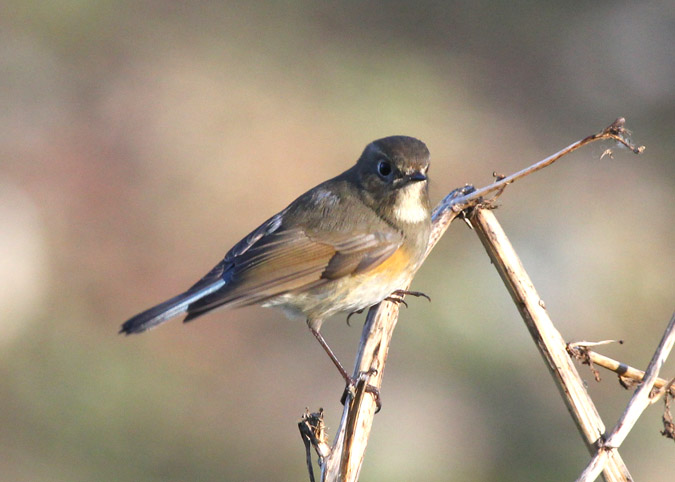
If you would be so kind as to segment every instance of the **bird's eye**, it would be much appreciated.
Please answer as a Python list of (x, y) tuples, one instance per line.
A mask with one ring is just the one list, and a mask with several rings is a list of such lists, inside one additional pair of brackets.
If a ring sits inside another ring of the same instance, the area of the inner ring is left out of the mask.
[(383, 178), (387, 178), (391, 175), (393, 171), (391, 163), (387, 161), (383, 160), (382, 160), (378, 162), (377, 167), (377, 171), (379, 175)]

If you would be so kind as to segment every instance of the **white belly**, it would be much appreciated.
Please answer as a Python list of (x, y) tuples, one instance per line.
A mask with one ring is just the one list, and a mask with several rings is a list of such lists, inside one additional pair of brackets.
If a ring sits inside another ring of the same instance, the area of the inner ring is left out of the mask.
[(391, 280), (391, 273), (385, 271), (379, 276), (366, 276), (360, 275), (338, 279), (301, 293), (289, 293), (278, 296), (266, 302), (261, 306), (281, 308), (289, 318), (304, 318), (317, 330), (324, 319), (341, 312), (354, 312), (377, 304), (397, 289), (402, 289), (407, 281), (405, 274)]

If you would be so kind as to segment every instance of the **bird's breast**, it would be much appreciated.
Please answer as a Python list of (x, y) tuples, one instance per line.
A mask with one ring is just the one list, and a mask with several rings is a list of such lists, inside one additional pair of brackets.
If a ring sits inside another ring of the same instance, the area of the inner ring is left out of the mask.
[(375, 305), (391, 294), (395, 290), (404, 288), (418, 267), (419, 263), (419, 256), (408, 249), (404, 245), (379, 265), (364, 273), (345, 276), (305, 290), (298, 290), (280, 295), (267, 302), (262, 306), (281, 308), (289, 318), (303, 317), (312, 321), (315, 327), (320, 324), (323, 319), (341, 312), (354, 312)]

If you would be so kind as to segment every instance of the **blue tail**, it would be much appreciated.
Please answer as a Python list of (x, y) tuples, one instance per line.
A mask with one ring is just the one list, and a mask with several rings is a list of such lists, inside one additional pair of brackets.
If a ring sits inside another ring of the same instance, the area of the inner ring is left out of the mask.
[(221, 288), (226, 284), (224, 280), (219, 279), (207, 285), (199, 287), (198, 289), (193, 288), (137, 315), (131, 318), (124, 323), (120, 329), (120, 333), (130, 334), (143, 332), (160, 324), (174, 317), (187, 312), (189, 305), (214, 292)]

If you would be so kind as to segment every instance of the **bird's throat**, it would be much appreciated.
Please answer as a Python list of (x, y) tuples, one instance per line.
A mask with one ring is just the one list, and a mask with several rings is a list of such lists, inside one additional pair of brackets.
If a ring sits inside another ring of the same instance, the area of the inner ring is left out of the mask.
[(427, 195), (426, 191), (427, 187), (426, 182), (415, 182), (404, 187), (397, 192), (397, 197), (393, 207), (392, 213), (396, 221), (404, 223), (418, 223), (429, 219), (430, 215), (428, 207), (428, 203), (425, 202)]

